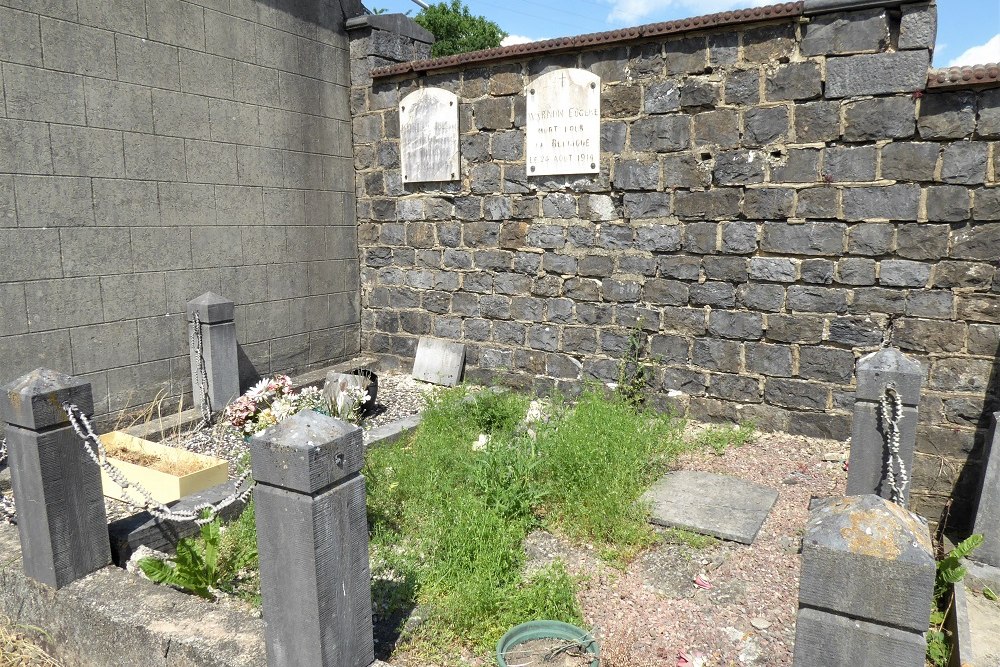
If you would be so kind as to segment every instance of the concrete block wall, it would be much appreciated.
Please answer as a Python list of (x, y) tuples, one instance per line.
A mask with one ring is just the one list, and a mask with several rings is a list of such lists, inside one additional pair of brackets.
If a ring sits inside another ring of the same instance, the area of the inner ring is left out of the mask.
[[(926, 88), (936, 17), (934, 4), (905, 5), (772, 20), (566, 50), (462, 64), (395, 76), (354, 72), (352, 95), (362, 276), (362, 348), (408, 369), (421, 334), (468, 343), (468, 378), (540, 391), (576, 392), (584, 381), (614, 382), (631, 333), (638, 330), (656, 370), (650, 386), (655, 406), (680, 408), (698, 419), (752, 421), (764, 429), (835, 438), (849, 437), (857, 357), (889, 341), (919, 360), (928, 376), (920, 405), (919, 440), (911, 507), (935, 520), (954, 495), (953, 520), (967, 519), (986, 423), (1000, 396), (1000, 279), (996, 279), (1000, 226), (1000, 91), (993, 85), (947, 90)], [(524, 163), (525, 87), (535, 76), (557, 67), (582, 67), (602, 76), (602, 170), (597, 177), (527, 177)], [(460, 96), (462, 180), (454, 183), (400, 184), (397, 100), (423, 85), (444, 87)]]
[(343, 359), (359, 350), (359, 281), (349, 105), (349, 63), (345, 19), (362, 12), (357, 0), (53, 0), (0, 0), (0, 382), (7, 382), (40, 365), (82, 377), (93, 384), (96, 412), (107, 413), (149, 402), (159, 393), (172, 398), (191, 393), (184, 312), (187, 301), (208, 290), (234, 300), (244, 376), (300, 370)]

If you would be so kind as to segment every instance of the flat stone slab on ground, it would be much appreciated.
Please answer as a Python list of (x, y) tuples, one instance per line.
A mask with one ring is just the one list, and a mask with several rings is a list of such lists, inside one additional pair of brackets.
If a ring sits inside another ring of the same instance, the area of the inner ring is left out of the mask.
[(965, 646), (960, 646), (962, 665), (967, 665), (988, 667), (1000, 664), (1000, 603), (988, 600), (983, 595), (973, 592), (964, 582), (956, 586), (964, 586), (965, 593), (968, 633)]
[(696, 471), (676, 471), (664, 475), (642, 498), (651, 505), (651, 522), (658, 525), (680, 528), (746, 544), (752, 543), (778, 496), (777, 490), (728, 476)]
[(465, 344), (427, 337), (421, 337), (418, 343), (412, 375), (416, 379), (444, 386), (455, 386), (461, 379), (464, 367), (466, 349)]

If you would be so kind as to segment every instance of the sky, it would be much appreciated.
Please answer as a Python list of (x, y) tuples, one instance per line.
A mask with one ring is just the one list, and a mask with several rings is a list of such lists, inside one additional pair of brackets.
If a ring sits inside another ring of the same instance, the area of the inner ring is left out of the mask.
[[(516, 43), (596, 32), (770, 3), (778, 0), (464, 0), (472, 12), (494, 21), (510, 35), (504, 43)], [(938, 33), (933, 65), (939, 67), (1000, 62), (1000, 0), (938, 0)], [(416, 14), (420, 9), (410, 0), (363, 0), (370, 9), (382, 8), (391, 13), (398, 12)]]

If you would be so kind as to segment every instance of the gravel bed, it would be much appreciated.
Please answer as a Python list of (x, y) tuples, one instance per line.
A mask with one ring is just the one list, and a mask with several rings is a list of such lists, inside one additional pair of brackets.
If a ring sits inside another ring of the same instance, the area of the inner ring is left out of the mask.
[[(706, 451), (682, 455), (677, 468), (730, 475), (778, 489), (779, 497), (752, 546), (720, 541), (701, 550), (682, 544), (664, 543), (642, 554), (622, 572), (602, 564), (589, 549), (570, 546), (552, 535), (535, 533), (526, 544), (530, 567), (538, 567), (555, 558), (562, 558), (572, 573), (584, 576), (580, 598), (587, 625), (599, 635), (607, 667), (637, 667), (684, 664), (678, 660), (684, 655), (692, 666), (709, 667), (736, 665), (779, 667), (791, 665), (799, 576), (799, 545), (808, 514), (808, 502), (812, 496), (843, 495), (847, 478), (841, 461), (823, 461), (828, 452), (848, 452), (845, 443), (780, 434), (761, 434), (751, 443), (718, 456)], [(698, 575), (712, 587), (700, 589), (693, 581)]]
[(376, 409), (372, 415), (366, 418), (362, 425), (365, 429), (369, 429), (384, 425), (419, 413), (423, 410), (430, 395), (437, 391), (439, 387), (415, 379), (407, 374), (379, 375), (379, 385)]
[[(426, 398), (439, 387), (416, 380), (405, 374), (379, 375), (379, 390), (375, 412), (364, 420), (361, 427), (368, 429), (384, 425), (421, 412), (426, 404)], [(189, 451), (220, 458), (229, 462), (230, 477), (236, 477), (238, 464), (247, 455), (248, 447), (240, 433), (222, 424), (218, 424), (211, 428), (200, 431), (177, 434), (162, 440), (163, 444), (184, 448)], [(106, 510), (109, 522), (130, 516), (141, 510), (121, 501), (105, 498)], [(0, 523), (12, 523), (15, 516), (13, 497), (6, 486), (0, 485)], [(0, 464), (0, 474), (7, 471)]]

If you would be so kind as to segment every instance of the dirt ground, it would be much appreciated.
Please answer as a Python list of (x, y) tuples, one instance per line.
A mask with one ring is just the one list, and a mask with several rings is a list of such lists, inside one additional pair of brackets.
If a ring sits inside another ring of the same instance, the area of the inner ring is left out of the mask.
[(682, 541), (667, 541), (641, 555), (623, 572), (604, 565), (592, 552), (569, 546), (551, 534), (536, 532), (525, 543), (530, 567), (538, 567), (557, 558), (563, 559), (572, 573), (582, 577), (581, 601), (587, 625), (602, 642), (602, 667), (644, 667), (648, 666), (713, 667), (748, 665), (774, 667), (791, 665), (798, 591), (800, 539), (808, 516), (809, 498), (844, 494), (847, 476), (841, 456), (846, 458), (847, 444), (780, 434), (760, 434), (750, 443), (719, 456), (707, 451), (682, 456), (678, 468), (725, 474), (772, 487), (780, 494), (754, 543), (750, 546), (720, 541), (698, 548)]

